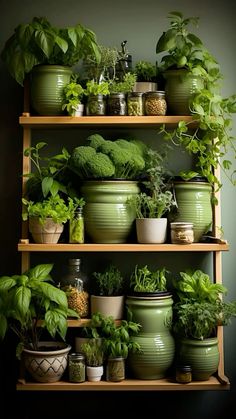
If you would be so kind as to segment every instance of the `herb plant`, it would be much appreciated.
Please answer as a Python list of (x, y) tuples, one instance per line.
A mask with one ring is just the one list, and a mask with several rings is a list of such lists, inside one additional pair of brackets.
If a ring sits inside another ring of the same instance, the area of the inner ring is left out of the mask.
[(66, 110), (69, 115), (74, 116), (78, 105), (82, 103), (82, 99), (84, 94), (84, 89), (81, 84), (80, 84), (75, 81), (71, 81), (63, 88), (62, 99), (62, 110)]
[(137, 78), (137, 82), (156, 82), (157, 72), (157, 68), (155, 65), (148, 61), (141, 60), (135, 64), (134, 73), (135, 73)]
[(152, 271), (148, 269), (147, 265), (140, 267), (136, 265), (134, 270), (131, 275), (130, 282), (130, 286), (134, 292), (150, 292), (167, 291), (167, 280), (166, 275), (168, 272), (164, 267), (160, 270)]
[(110, 93), (109, 84), (107, 81), (96, 82), (95, 80), (88, 80), (86, 84), (86, 88), (84, 92), (86, 96), (93, 95), (99, 95), (97, 94), (105, 95), (105, 96), (109, 94)]
[(124, 283), (124, 279), (119, 269), (112, 264), (111, 264), (103, 271), (105, 272), (93, 272), (93, 275), (96, 280), (96, 283), (99, 291), (99, 295), (109, 296), (114, 295), (118, 295), (122, 292)]
[(1, 55), (13, 77), (22, 86), (27, 74), (30, 73), (34, 66), (41, 64), (48, 64), (72, 66), (78, 63), (80, 59), (84, 59), (89, 55), (93, 55), (98, 62), (100, 59), (100, 52), (95, 33), (78, 23), (73, 27), (58, 28), (54, 26), (44, 17), (34, 17), (30, 23), (24, 24), (20, 24), (16, 27), (12, 36), (7, 41)]
[(101, 339), (99, 338), (92, 338), (88, 340), (88, 342), (82, 344), (81, 346), (81, 350), (84, 354), (86, 359), (86, 364), (89, 366), (94, 367), (101, 366), (103, 365), (104, 355), (103, 344)]
[[(50, 273), (54, 264), (41, 264), (33, 267), (22, 274), (10, 276), (2, 276), (0, 279), (0, 338), (4, 339), (7, 329), (11, 329), (19, 339), (19, 343), (17, 349), (17, 356), (19, 357), (23, 348), (37, 350), (41, 334), (44, 329), (48, 331), (53, 339), (58, 334), (64, 341), (67, 330), (67, 318), (70, 316), (78, 318), (78, 314), (68, 308), (66, 293), (54, 285)], [(38, 324), (39, 319), (42, 322)]]
[(122, 79), (123, 80), (117, 79), (113, 79), (110, 83), (109, 87), (110, 93), (121, 93), (121, 92), (126, 94), (132, 92), (134, 88), (136, 80), (136, 75), (135, 73), (127, 72), (129, 73), (125, 73)]

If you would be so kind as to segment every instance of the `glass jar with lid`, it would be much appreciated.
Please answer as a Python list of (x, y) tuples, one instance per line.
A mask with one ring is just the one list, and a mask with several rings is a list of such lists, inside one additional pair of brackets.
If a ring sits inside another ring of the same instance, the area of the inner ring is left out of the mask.
[(170, 224), (171, 230), (171, 242), (174, 244), (189, 244), (193, 243), (194, 239), (194, 234), (193, 223), (187, 222), (173, 222)]
[(144, 95), (144, 101), (145, 115), (150, 116), (156, 116), (154, 115), (161, 116), (166, 115), (167, 109), (167, 105), (165, 97), (165, 92), (163, 91), (149, 91), (151, 92), (146, 92)]
[(69, 381), (72, 382), (80, 383), (85, 381), (85, 358), (84, 354), (80, 353), (70, 353), (68, 357), (68, 365), (69, 377)]
[(143, 99), (143, 93), (141, 92), (132, 92), (128, 94), (127, 103), (128, 115), (131, 116), (140, 116), (144, 114)]
[(108, 115), (113, 116), (123, 116), (127, 114), (127, 108), (126, 97), (125, 93), (120, 92), (118, 93), (111, 93), (108, 97)]
[(84, 243), (84, 220), (83, 216), (82, 209), (80, 206), (75, 212), (74, 218), (70, 219), (69, 226), (69, 243)]
[(96, 95), (89, 95), (87, 99), (86, 108), (86, 115), (91, 116), (102, 116), (106, 115), (106, 103), (105, 96), (102, 94), (98, 94)]
[(66, 292), (67, 296), (68, 303), (68, 307), (74, 310), (78, 313), (81, 318), (88, 317), (89, 313), (89, 297), (87, 279), (85, 275), (81, 270), (80, 265), (81, 267), (81, 260), (78, 258), (74, 259), (69, 259), (65, 274), (61, 279), (60, 283), (60, 287)]

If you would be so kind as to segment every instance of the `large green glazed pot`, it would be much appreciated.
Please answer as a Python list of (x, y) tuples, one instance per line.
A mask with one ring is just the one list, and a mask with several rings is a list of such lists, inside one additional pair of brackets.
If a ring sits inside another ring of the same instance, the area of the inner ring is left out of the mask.
[(167, 70), (164, 75), (166, 80), (165, 85), (165, 90), (167, 105), (167, 113), (170, 115), (190, 115), (189, 102), (193, 95), (198, 89), (202, 89), (204, 86), (204, 84), (201, 77), (193, 75), (186, 70), (182, 69), (177, 70)]
[(127, 203), (127, 199), (138, 194), (140, 190), (136, 181), (116, 180), (92, 180), (90, 181), (85, 181), (81, 188), (81, 193), (84, 198), (86, 203), (84, 208), (85, 232), (94, 243), (125, 243), (131, 234), (133, 226), (135, 228), (135, 219), (136, 215), (135, 210), (132, 206)]
[(133, 339), (141, 345), (141, 352), (135, 353), (130, 353), (128, 359), (128, 365), (131, 374), (134, 378), (146, 380), (161, 379), (166, 377), (174, 359), (175, 349), (175, 342), (171, 333), (172, 317), (172, 310), (173, 300), (169, 293), (159, 297), (146, 297), (127, 296), (126, 303), (128, 309), (132, 314), (132, 320), (141, 324), (140, 332)]
[(42, 115), (50, 116), (59, 115), (63, 115), (62, 106), (62, 95), (63, 87), (70, 82), (72, 72), (71, 68), (66, 66), (48, 65), (40, 65), (34, 67), (32, 71), (31, 78), (30, 95), (31, 93), (31, 105), (33, 109), (37, 114)]
[(203, 234), (204, 234), (211, 229), (213, 216), (212, 211), (212, 206), (211, 202), (212, 196), (212, 189), (211, 185), (207, 182), (201, 181), (174, 181), (174, 188), (177, 204), (178, 206), (176, 215), (171, 215), (174, 221), (181, 222), (189, 222), (193, 223), (194, 237), (194, 242), (199, 242)]
[(219, 363), (219, 358), (218, 339), (219, 338), (215, 337), (202, 340), (184, 339), (181, 340), (179, 345), (179, 362), (184, 365), (190, 365), (192, 369), (192, 379), (195, 381), (205, 381), (209, 380), (210, 376), (217, 372), (218, 367)]

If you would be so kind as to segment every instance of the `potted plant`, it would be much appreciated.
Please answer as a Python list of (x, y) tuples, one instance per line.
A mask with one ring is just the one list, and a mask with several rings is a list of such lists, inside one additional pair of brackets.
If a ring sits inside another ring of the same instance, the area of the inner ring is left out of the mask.
[[(2, 340), (5, 336), (7, 331), (12, 330), (19, 340), (16, 351), (16, 354), (19, 359), (22, 355), (26, 368), (34, 379), (41, 382), (52, 382), (60, 380), (67, 366), (67, 356), (72, 346), (65, 343), (68, 316), (78, 318), (78, 314), (68, 308), (66, 294), (53, 284), (50, 274), (54, 264), (39, 264), (20, 274), (9, 276), (2, 276), (0, 279), (0, 336)], [(46, 342), (43, 333), (48, 333), (52, 340)], [(54, 340), (59, 336), (61, 341)], [(50, 360), (44, 360), (49, 356)], [(55, 361), (55, 368), (52, 367)]]
[(31, 103), (34, 111), (42, 115), (56, 115), (62, 113), (61, 95), (64, 85), (69, 83), (72, 72), (71, 67), (78, 63), (82, 59), (92, 54), (98, 62), (100, 58), (100, 51), (96, 39), (96, 35), (91, 30), (84, 27), (79, 23), (72, 27), (59, 28), (53, 25), (44, 17), (34, 17), (30, 23), (24, 24), (19, 24), (15, 29), (13, 34), (6, 42), (1, 55), (7, 66), (11, 74), (21, 86), (29, 73), (31, 80)]
[(164, 166), (165, 154), (156, 150), (148, 149), (147, 151), (146, 166), (146, 179), (142, 180), (142, 183), (145, 188), (140, 193), (129, 200), (130, 205), (135, 209), (136, 217), (136, 227), (137, 239), (139, 243), (164, 243), (167, 238), (167, 213), (169, 212), (175, 207), (176, 203), (175, 198), (171, 190), (171, 184), (167, 177), (167, 172)]
[(103, 374), (103, 365), (104, 355), (103, 344), (101, 339), (93, 338), (87, 341), (87, 342), (82, 344), (81, 349), (85, 356), (86, 362), (86, 370), (88, 381), (100, 381)]
[(119, 52), (116, 48), (108, 47), (103, 45), (99, 45), (100, 53), (100, 58), (99, 63), (94, 56), (89, 56), (84, 60), (85, 78), (96, 81), (97, 83), (101, 83), (103, 81), (109, 81), (116, 78), (116, 68), (119, 58)]
[(171, 332), (173, 311), (172, 310), (173, 300), (172, 295), (167, 289), (167, 275), (169, 272), (164, 268), (153, 270), (146, 265), (141, 267), (136, 265), (130, 277), (130, 292), (126, 299), (125, 303), (132, 316), (133, 320), (141, 324), (142, 328), (135, 338), (142, 348), (142, 353), (131, 354), (129, 358), (129, 366), (135, 378), (140, 379), (159, 379), (167, 376), (174, 360), (175, 348), (175, 343), (174, 338)]
[(69, 163), (69, 167), (78, 177), (82, 181), (80, 192), (86, 202), (84, 209), (85, 225), (85, 231), (90, 239), (96, 243), (124, 243), (131, 234), (135, 215), (134, 209), (128, 204), (127, 199), (139, 192), (138, 179), (145, 167), (146, 149), (146, 145), (140, 141), (136, 140), (126, 140), (122, 139), (114, 141), (105, 140), (100, 134), (92, 134), (87, 139), (87, 145), (75, 147), (71, 154)]
[(69, 83), (64, 86), (62, 94), (63, 94), (62, 105), (62, 110), (66, 110), (69, 115), (74, 116), (82, 116), (83, 114), (84, 108), (84, 104), (82, 103), (82, 99), (84, 95), (84, 89), (81, 84), (77, 82), (76, 78), (72, 78)]
[[(196, 171), (206, 178), (211, 185), (215, 184), (216, 189), (223, 186), (215, 170), (219, 165), (234, 185), (234, 173), (232, 163), (226, 156), (229, 150), (235, 151), (231, 134), (232, 114), (236, 112), (236, 94), (226, 97), (222, 96), (220, 89), (220, 81), (223, 77), (218, 62), (205, 47), (200, 39), (188, 30), (189, 25), (198, 23), (199, 18), (184, 18), (181, 12), (173, 12), (169, 14), (171, 24), (169, 29), (158, 39), (156, 53), (168, 52), (162, 59), (162, 63), (159, 68), (160, 72), (168, 78), (165, 87), (167, 97), (168, 113), (184, 115), (191, 114), (197, 124), (193, 127), (190, 122), (180, 121), (176, 129), (166, 130), (164, 125), (160, 131), (166, 139), (182, 146), (195, 158)], [(179, 99), (180, 110), (175, 107), (174, 102), (175, 98)], [(171, 74), (171, 82), (168, 81)], [(171, 83), (170, 88), (167, 83)], [(175, 77), (177, 72), (177, 81)]]
[(95, 115), (99, 116), (107, 114), (106, 113), (106, 97), (109, 93), (110, 92), (109, 87), (109, 83), (106, 81), (97, 82), (93, 79), (86, 82), (86, 88), (84, 92), (86, 96), (88, 96), (86, 104), (86, 115), (91, 116)]
[(126, 101), (128, 93), (132, 92), (134, 88), (136, 80), (136, 75), (130, 72), (126, 72), (122, 77), (122, 79), (117, 78), (113, 78), (110, 82), (109, 87), (110, 93), (108, 97), (108, 115), (113, 116), (123, 116), (127, 114), (127, 105)]
[(114, 319), (122, 319), (124, 311), (124, 280), (123, 276), (118, 268), (114, 264), (110, 264), (101, 272), (93, 272), (92, 276), (95, 278), (96, 293), (91, 294), (91, 314), (99, 312), (105, 316), (113, 316)]
[(138, 92), (142, 92), (144, 93), (150, 91), (156, 91), (157, 89), (157, 66), (148, 61), (143, 60), (139, 60), (135, 65), (134, 72), (136, 75), (136, 82), (134, 87), (134, 91)]
[(222, 296), (227, 293), (227, 290), (222, 284), (212, 283), (209, 275), (198, 269), (199, 270), (188, 270), (184, 272), (180, 272), (180, 278), (174, 279), (175, 300), (173, 308), (174, 317), (173, 320), (173, 331), (178, 342), (177, 363), (183, 365), (191, 365), (193, 380), (197, 380), (204, 381), (209, 379), (211, 375), (216, 374), (219, 363), (219, 354), (217, 332), (218, 326), (223, 326), (229, 324), (233, 316), (236, 317), (236, 302), (229, 302), (223, 301)]
[(29, 220), (29, 230), (33, 238), (36, 243), (57, 243), (63, 231), (65, 223), (73, 218), (75, 208), (73, 199), (69, 197), (67, 202), (58, 194), (52, 195), (42, 201), (36, 202), (22, 198), (23, 208), (22, 217), (23, 221)]

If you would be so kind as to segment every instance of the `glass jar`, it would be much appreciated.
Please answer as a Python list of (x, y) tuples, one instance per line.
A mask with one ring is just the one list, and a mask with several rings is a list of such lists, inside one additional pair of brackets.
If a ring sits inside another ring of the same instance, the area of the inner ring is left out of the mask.
[(78, 208), (73, 219), (70, 220), (69, 225), (69, 243), (84, 243), (84, 220), (82, 210), (82, 208)]
[(108, 98), (108, 115), (113, 116), (123, 116), (127, 114), (127, 110), (126, 97), (125, 93), (111, 93)]
[(181, 222), (174, 222), (170, 224), (171, 230), (171, 243), (176, 244), (189, 244), (193, 243), (194, 239), (194, 236), (193, 223)]
[(192, 370), (191, 366), (187, 365), (180, 365), (176, 367), (176, 380), (178, 383), (185, 384), (190, 383), (192, 380)]
[(161, 116), (166, 115), (167, 109), (167, 105), (165, 97), (165, 92), (163, 91), (149, 91), (151, 92), (146, 92), (144, 95), (144, 101), (145, 115), (150, 116), (154, 115)]
[(86, 115), (91, 116), (97, 116), (106, 115), (106, 103), (104, 95), (100, 94), (96, 95), (89, 95), (87, 100), (86, 107)]
[(85, 381), (85, 356), (81, 353), (70, 353), (68, 357), (68, 365), (69, 377), (69, 381), (72, 382), (80, 383)]
[(143, 93), (141, 92), (132, 92), (128, 94), (128, 97), (127, 101), (128, 115), (130, 116), (139, 116), (143, 115)]
[(78, 258), (76, 259), (69, 259), (65, 275), (62, 278), (60, 284), (61, 288), (66, 292), (67, 296), (68, 303), (68, 307), (74, 310), (78, 313), (81, 318), (88, 317), (89, 311), (89, 299), (88, 286), (87, 282), (86, 277), (81, 271), (80, 266), (82, 261)]

